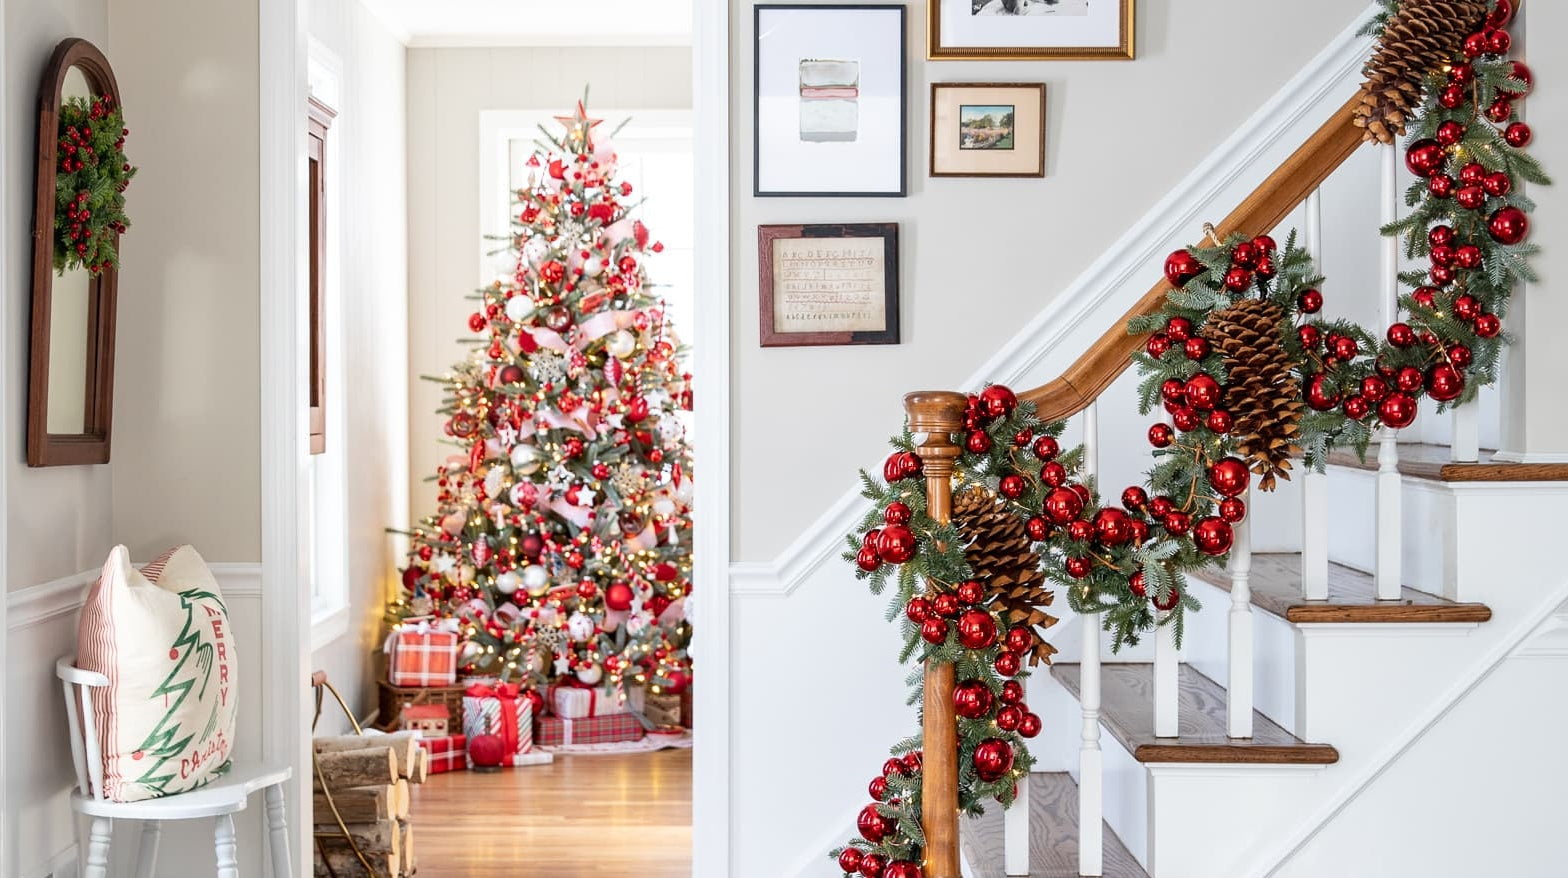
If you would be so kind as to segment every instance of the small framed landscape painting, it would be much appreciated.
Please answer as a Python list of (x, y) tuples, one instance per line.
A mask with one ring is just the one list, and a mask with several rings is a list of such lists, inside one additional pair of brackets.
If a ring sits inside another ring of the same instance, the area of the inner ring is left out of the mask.
[(928, 0), (928, 58), (935, 60), (1028, 60), (1129, 59), (1134, 58), (1134, 0)]
[(898, 226), (895, 222), (862, 224), (764, 225), (758, 227), (760, 312), (760, 338), (762, 347), (899, 343)]
[(794, 5), (768, 4), (755, 6), (754, 189), (755, 196), (905, 196), (905, 7), (901, 5)]
[(1045, 164), (1045, 85), (1041, 83), (932, 83), (930, 171), (931, 177), (1044, 177)]

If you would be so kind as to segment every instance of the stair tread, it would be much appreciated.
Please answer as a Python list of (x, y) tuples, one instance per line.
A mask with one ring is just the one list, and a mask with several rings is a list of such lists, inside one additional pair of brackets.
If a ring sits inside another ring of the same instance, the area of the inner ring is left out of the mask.
[[(1399, 473), (1410, 477), (1449, 482), (1518, 481), (1568, 481), (1568, 464), (1515, 463), (1495, 460), (1496, 450), (1480, 449), (1477, 462), (1455, 462), (1451, 460), (1451, 446), (1426, 443), (1399, 443)], [(1352, 450), (1342, 448), (1331, 451), (1328, 462), (1334, 465), (1371, 471), (1378, 469), (1375, 445), (1364, 461)]]
[[(1162, 739), (1153, 735), (1153, 665), (1145, 663), (1103, 663), (1101, 722), (1137, 761), (1145, 763), (1186, 762), (1240, 764), (1332, 764), (1338, 760), (1338, 752), (1331, 745), (1303, 742), (1256, 710), (1253, 714), (1253, 738), (1233, 739), (1227, 736), (1225, 689), (1185, 663), (1179, 669), (1180, 736)], [(1052, 674), (1077, 698), (1081, 690), (1081, 665), (1064, 663), (1052, 666)]]
[[(1068, 773), (1030, 773), (1029, 878), (1075, 878), (1078, 874), (1078, 786)], [(1005, 878), (1004, 847), (1004, 816), (1001, 807), (990, 807), (984, 815), (964, 820), (961, 829), (961, 842), (974, 878)], [(1147, 874), (1109, 826), (1104, 825), (1103, 861), (1105, 878), (1147, 878)]]
[[(1377, 601), (1374, 579), (1370, 574), (1331, 562), (1328, 574), (1328, 597), (1326, 601), (1307, 600), (1302, 597), (1301, 553), (1259, 553), (1254, 555), (1250, 581), (1252, 604), (1266, 612), (1296, 623), (1478, 623), (1490, 620), (1492, 610), (1484, 604), (1456, 602), (1408, 587), (1402, 588), (1400, 600)], [(1222, 568), (1206, 568), (1196, 574), (1197, 578), (1226, 591), (1231, 589), (1230, 575)]]

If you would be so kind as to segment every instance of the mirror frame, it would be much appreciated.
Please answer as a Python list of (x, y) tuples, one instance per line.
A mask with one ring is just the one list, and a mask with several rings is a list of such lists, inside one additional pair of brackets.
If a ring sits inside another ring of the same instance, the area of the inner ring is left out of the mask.
[[(101, 51), (87, 40), (72, 37), (59, 43), (46, 66), (39, 93), (39, 121), (36, 167), (36, 196), (33, 229), (33, 262), (26, 458), (31, 467), (109, 463), (113, 394), (115, 326), (118, 267), (110, 265), (89, 280), (88, 340), (83, 432), (70, 434), (48, 433), (47, 426), (52, 299), (54, 275), (53, 260), (58, 123), (64, 81), (70, 68), (79, 68), (94, 95), (108, 95), (123, 109), (120, 93), (108, 61)], [(119, 234), (115, 232), (115, 246), (118, 251)]]

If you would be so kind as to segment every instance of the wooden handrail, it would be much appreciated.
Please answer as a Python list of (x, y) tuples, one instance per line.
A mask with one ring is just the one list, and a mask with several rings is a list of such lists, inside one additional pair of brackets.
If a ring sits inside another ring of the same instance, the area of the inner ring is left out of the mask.
[[(1238, 231), (1252, 236), (1272, 230), (1316, 189), (1363, 143), (1364, 130), (1353, 124), (1353, 110), (1360, 101), (1356, 96), (1348, 101), (1216, 227), (1221, 236)], [(1047, 422), (1062, 420), (1083, 410), (1111, 385), (1131, 363), (1131, 356), (1145, 345), (1147, 335), (1128, 335), (1125, 324), (1132, 318), (1157, 312), (1164, 302), (1169, 285), (1162, 278), (1059, 377), (1043, 385), (1017, 394), (1021, 400), (1035, 403), (1040, 417)]]

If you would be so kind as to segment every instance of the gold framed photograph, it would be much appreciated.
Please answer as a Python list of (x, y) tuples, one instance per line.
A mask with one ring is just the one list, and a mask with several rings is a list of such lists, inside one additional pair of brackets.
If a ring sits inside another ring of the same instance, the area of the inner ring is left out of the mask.
[(1134, 59), (1134, 0), (928, 0), (928, 58), (932, 60), (1029, 60)]
[(932, 83), (931, 92), (930, 177), (1043, 177), (1045, 173), (1045, 83)]

